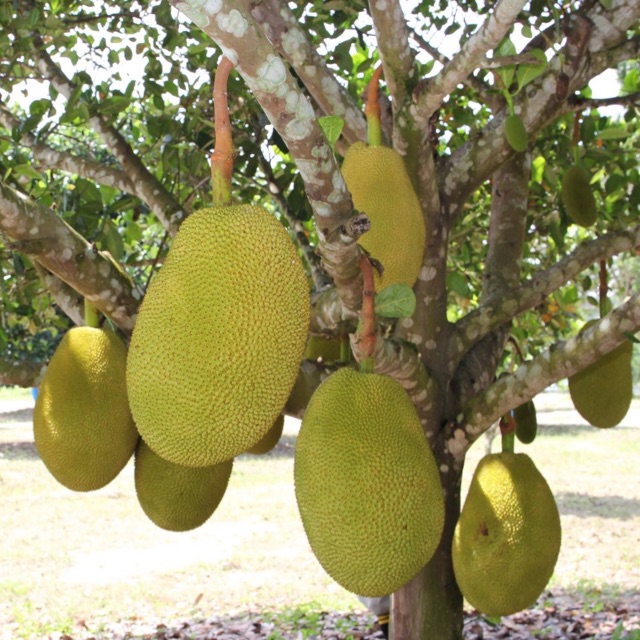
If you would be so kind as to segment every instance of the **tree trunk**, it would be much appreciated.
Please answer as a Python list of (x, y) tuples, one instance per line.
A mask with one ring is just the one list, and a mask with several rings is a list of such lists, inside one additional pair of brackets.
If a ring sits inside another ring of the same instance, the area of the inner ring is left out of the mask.
[[(408, 583), (393, 595), (390, 626), (391, 630), (391, 640), (461, 640), (463, 636), (463, 599), (456, 582), (453, 570), (451, 551), (451, 545), (454, 529), (460, 513), (460, 484), (461, 474), (456, 474), (455, 485), (445, 487), (445, 505), (446, 515), (444, 532), (439, 546), (430, 562)], [(449, 477), (455, 474), (445, 474)]]

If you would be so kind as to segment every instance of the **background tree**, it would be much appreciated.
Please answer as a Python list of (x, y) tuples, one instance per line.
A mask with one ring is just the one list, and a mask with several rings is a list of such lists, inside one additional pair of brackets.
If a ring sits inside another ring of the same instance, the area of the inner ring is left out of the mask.
[[(494, 3), (384, 0), (287, 3), (282, 0), (184, 0), (173, 9), (166, 0), (118, 3), (108, 0), (93, 8), (72, 0), (0, 0), (0, 268), (2, 272), (1, 383), (33, 385), (61, 332), (82, 320), (82, 297), (88, 298), (125, 336), (130, 333), (149, 279), (160, 265), (184, 216), (210, 201), (209, 156), (213, 143), (211, 81), (222, 51), (237, 64), (228, 89), (236, 149), (234, 197), (242, 202), (260, 201), (281, 220), (301, 248), (314, 292), (311, 334), (353, 334), (361, 301), (360, 253), (352, 203), (340, 175), (339, 161), (349, 144), (367, 137), (361, 97), (378, 61), (384, 69), (383, 134), (402, 155), (420, 199), (428, 232), (414, 316), (387, 327), (377, 343), (376, 370), (398, 379), (413, 400), (439, 465), (446, 502), (446, 530), (434, 559), (394, 597), (393, 625), (397, 639), (462, 637), (462, 599), (451, 570), (450, 541), (460, 509), (460, 481), (466, 450), (494, 421), (550, 385), (586, 367), (640, 329), (640, 302), (633, 278), (640, 244), (638, 158), (638, 1), (620, 0), (545, 3), (505, 0)], [(598, 209), (597, 223), (587, 230), (572, 224), (560, 199), (560, 179), (577, 156), (588, 170)], [(320, 363), (305, 361), (287, 411), (300, 416), (312, 391), (328, 372)], [(619, 282), (607, 317), (579, 336), (575, 333), (587, 316), (598, 317), (598, 275), (602, 261), (610, 266), (612, 286)], [(516, 153), (502, 132), (508, 114), (516, 113), (527, 131), (527, 149)], [(607, 99), (594, 99), (588, 83), (608, 69), (617, 70), (622, 82)], [(316, 117), (340, 116), (344, 127), (333, 151)], [(526, 359), (511, 373), (506, 365), (510, 335), (519, 343)]]

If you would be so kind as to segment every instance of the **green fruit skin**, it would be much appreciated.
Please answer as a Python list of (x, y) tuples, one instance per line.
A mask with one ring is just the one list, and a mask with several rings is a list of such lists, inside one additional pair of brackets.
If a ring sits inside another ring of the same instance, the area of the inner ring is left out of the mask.
[(277, 445), (283, 433), (284, 421), (284, 416), (282, 413), (276, 420), (272, 427), (262, 439), (247, 451), (247, 453), (259, 455), (268, 453), (270, 451)]
[(178, 532), (192, 530), (204, 524), (212, 515), (224, 496), (232, 470), (233, 460), (227, 461), (208, 467), (189, 467), (176, 464), (163, 459), (151, 450), (140, 437), (135, 453), (135, 463), (134, 476), (136, 493), (139, 503), (147, 517), (157, 526), (165, 530)]
[(593, 194), (589, 176), (585, 169), (579, 166), (572, 166), (565, 173), (562, 180), (561, 193), (561, 198), (568, 215), (574, 223), (585, 228), (591, 226), (596, 222), (597, 216), (597, 206)]
[(347, 590), (364, 596), (375, 597), (392, 593), (408, 581), (429, 561), (440, 541), (444, 524), (444, 504), (439, 474), (435, 460), (414, 407), (405, 390), (391, 377), (344, 368), (332, 374), (316, 390), (305, 413), (297, 440), (294, 465), (296, 499), (305, 531), (314, 554), (329, 575)]
[(505, 137), (512, 148), (518, 152), (522, 152), (526, 150), (528, 146), (528, 136), (522, 120), (515, 114), (511, 114), (505, 119), (504, 128)]
[(514, 418), (516, 422), (516, 429), (515, 433), (518, 440), (524, 444), (529, 444), (533, 442), (537, 434), (537, 428), (538, 426), (535, 406), (532, 399), (516, 408), (514, 411)]
[[(633, 351), (633, 346), (630, 340), (625, 340), (622, 344), (592, 364), (568, 379), (570, 395), (575, 408), (582, 417), (593, 426), (600, 428), (610, 428), (619, 424), (626, 415), (630, 407), (633, 395), (633, 386), (631, 362)], [(582, 331), (592, 325), (593, 321), (586, 323)]]
[(455, 575), (462, 594), (471, 605), (486, 615), (495, 616), (509, 615), (532, 605), (543, 591), (553, 572), (559, 553), (561, 541), (561, 529), (559, 512), (549, 486), (527, 454), (503, 452), (486, 456), (480, 461), (474, 473), (462, 511), (454, 532), (452, 556)]

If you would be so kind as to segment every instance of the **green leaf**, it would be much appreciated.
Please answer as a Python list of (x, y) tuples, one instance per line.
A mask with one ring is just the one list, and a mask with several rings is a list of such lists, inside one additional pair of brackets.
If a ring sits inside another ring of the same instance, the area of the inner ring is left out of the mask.
[(628, 130), (622, 127), (612, 127), (603, 130), (598, 133), (598, 138), (602, 140), (623, 139), (629, 136), (630, 134)]
[[(505, 89), (508, 89), (512, 82), (515, 74), (515, 65), (508, 65), (496, 69), (496, 73), (502, 80)], [(515, 55), (516, 51), (515, 45), (507, 38), (502, 41), (494, 50), (494, 57), (499, 57)]]
[(375, 311), (378, 316), (390, 318), (411, 317), (414, 312), (416, 304), (416, 299), (413, 290), (406, 284), (395, 283), (386, 287), (375, 296)]
[(120, 261), (125, 251), (124, 244), (117, 228), (111, 220), (107, 220), (103, 226), (101, 243), (101, 249), (109, 252), (115, 261)]
[(547, 60), (543, 51), (539, 49), (534, 49), (529, 53), (539, 60), (539, 63), (534, 63), (519, 65), (517, 71), (516, 78), (519, 91), (535, 79), (544, 72), (547, 66)]
[(532, 179), (537, 183), (541, 185), (543, 181), (546, 163), (546, 159), (542, 156), (537, 156), (532, 163)]
[(640, 339), (639, 339), (634, 335), (629, 332), (624, 332), (624, 334), (631, 342), (636, 344), (640, 344)]
[(332, 149), (339, 138), (342, 132), (344, 125), (344, 119), (339, 116), (323, 116), (318, 119), (318, 122), (324, 133)]
[(447, 275), (447, 284), (448, 288), (462, 298), (466, 298), (469, 294), (469, 290), (466, 277), (462, 273), (458, 272), (452, 272)]

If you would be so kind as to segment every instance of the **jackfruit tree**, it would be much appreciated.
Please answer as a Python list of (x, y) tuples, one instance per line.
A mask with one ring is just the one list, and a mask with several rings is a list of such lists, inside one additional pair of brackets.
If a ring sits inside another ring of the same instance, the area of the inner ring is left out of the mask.
[[(494, 574), (489, 582), (469, 563), (471, 539), (515, 538), (514, 557), (539, 592), (553, 569), (560, 536), (552, 494), (521, 446), (535, 436), (535, 395), (568, 378), (580, 405), (600, 428), (615, 425), (631, 393), (631, 348), (640, 325), (637, 277), (640, 246), (639, 3), (632, 0), (585, 0), (574, 2), (443, 0), (308, 1), (156, 0), (80, 3), (69, 0), (0, 0), (0, 384), (38, 385), (55, 348), (68, 349), (87, 302), (103, 314), (102, 328), (133, 349), (127, 374), (129, 394), (154, 401), (132, 401), (133, 418), (151, 439), (137, 450), (139, 476), (158, 465), (198, 460), (192, 474), (216, 468), (214, 493), (224, 491), (232, 457), (266, 438), (280, 412), (303, 418), (295, 478), (303, 523), (330, 517), (325, 495), (353, 509), (374, 504), (389, 486), (391, 502), (406, 530), (386, 532), (387, 520), (361, 518), (367, 564), (386, 543), (392, 556), (383, 580), (344, 564), (355, 538), (334, 530), (342, 556), (314, 528), (309, 540), (319, 560), (337, 580), (366, 597), (393, 590), (391, 624), (395, 640), (461, 639), (463, 598), (489, 615), (527, 606), (536, 593), (505, 603), (503, 594), (491, 591), (503, 567), (478, 546), (478, 557)], [(229, 416), (244, 413), (243, 401), (260, 410), (260, 429), (211, 458), (215, 433), (194, 444), (187, 432), (184, 451), (172, 462), (156, 458), (166, 419), (186, 425), (198, 419), (190, 400), (210, 373), (200, 351), (228, 341), (232, 347), (225, 357), (236, 374)], [(237, 217), (222, 224), (201, 212), (212, 209), (211, 153), (217, 140), (212, 89), (223, 56), (234, 64), (226, 87), (235, 158), (231, 194)], [(512, 411), (529, 421), (521, 427), (519, 444), (478, 467), (464, 509), (460, 490), (465, 454), (494, 422), (513, 426)], [(364, 458), (378, 458), (379, 484), (356, 505), (336, 464), (366, 470)], [(373, 352), (363, 356), (361, 311), (372, 286), (377, 291)], [(167, 528), (189, 528), (194, 519), (154, 503), (153, 491), (140, 499)], [(532, 518), (531, 487), (544, 494), (546, 528), (518, 533), (517, 522)], [(334, 444), (339, 433), (347, 448), (327, 457), (334, 470), (320, 480), (314, 450)], [(152, 377), (182, 359), (184, 395)], [(535, 569), (516, 558), (544, 536), (545, 566)], [(149, 329), (130, 341), (143, 301)], [(618, 376), (615, 408), (599, 379)], [(257, 349), (240, 347), (252, 317), (256, 336)], [(136, 344), (162, 345), (158, 360), (138, 353)], [(368, 262), (381, 269), (366, 289), (361, 265)], [(256, 299), (273, 301), (268, 314), (250, 314)], [(398, 424), (388, 445), (374, 444), (390, 425)], [(412, 504), (422, 494), (436, 507), (427, 511)], [(260, 205), (261, 222), (242, 219)], [(252, 286), (267, 271), (265, 290)], [(268, 389), (284, 368), (277, 392)], [(296, 261), (305, 269), (302, 287)]]

